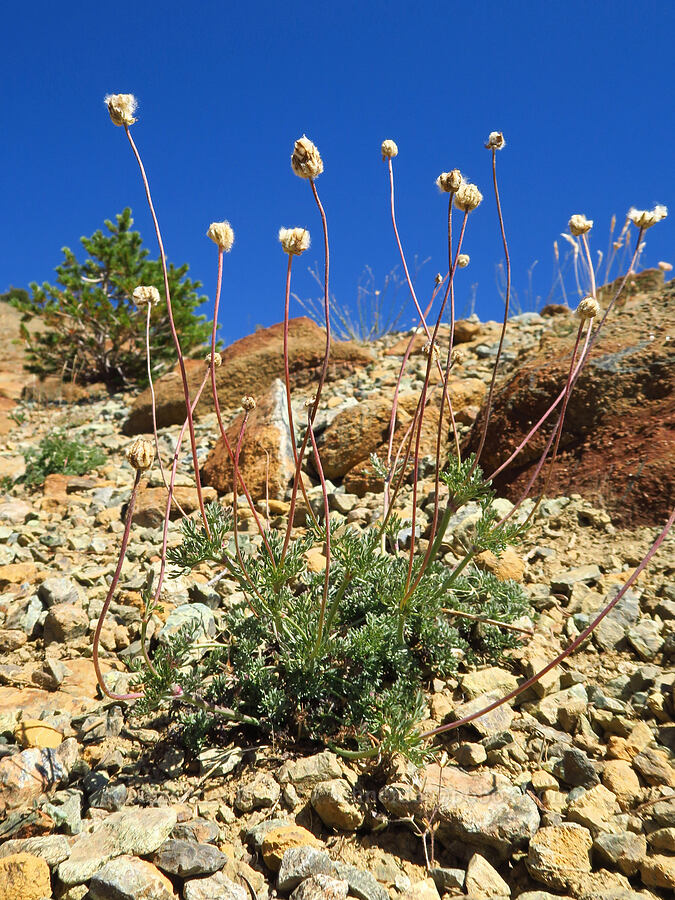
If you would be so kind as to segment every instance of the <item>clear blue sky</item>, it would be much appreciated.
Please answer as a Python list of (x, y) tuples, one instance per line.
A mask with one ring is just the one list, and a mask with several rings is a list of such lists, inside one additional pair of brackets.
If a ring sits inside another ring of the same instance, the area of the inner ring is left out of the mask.
[(139, 177), (122, 129), (111, 124), (102, 100), (110, 92), (133, 92), (139, 99), (139, 121), (133, 131), (149, 173), (170, 260), (188, 263), (210, 297), (214, 296), (216, 249), (204, 235), (211, 220), (229, 218), (237, 236), (227, 260), (220, 335), (227, 341), (281, 319), (285, 261), (277, 240), (278, 227), (304, 225), (312, 232), (313, 248), (296, 265), (295, 287), (302, 296), (316, 292), (305, 265), (321, 258), (320, 226), (308, 186), (291, 173), (289, 159), (294, 139), (305, 133), (319, 146), (326, 167), (317, 183), (329, 218), (333, 255), (333, 289), (344, 304), (352, 300), (361, 269), (369, 263), (379, 279), (398, 262), (389, 220), (386, 171), (378, 150), (383, 137), (396, 139), (400, 152), (396, 164), (399, 224), (409, 256), (431, 257), (424, 284), (444, 265), (446, 203), (433, 184), (438, 173), (457, 166), (483, 189), (487, 200), (470, 219), (466, 245), (472, 265), (457, 276), (460, 310), (477, 281), (477, 311), (482, 319), (500, 315), (494, 267), (503, 258), (490, 186), (490, 155), (482, 146), (490, 130), (503, 130), (509, 144), (498, 160), (516, 287), (523, 294), (532, 262), (537, 293), (547, 293), (552, 273), (552, 243), (575, 211), (595, 219), (595, 246), (605, 250), (610, 215), (662, 202), (672, 208), (670, 218), (647, 232), (646, 264), (675, 260), (674, 144), (675, 6), (670, 0), (565, 2), (372, 2), (187, 2), (47, 3), (10, 3), (4, 11), (0, 87), (4, 132), (0, 148), (0, 290), (52, 278), (64, 245), (79, 249), (79, 240), (128, 204), (153, 255), (157, 253)]

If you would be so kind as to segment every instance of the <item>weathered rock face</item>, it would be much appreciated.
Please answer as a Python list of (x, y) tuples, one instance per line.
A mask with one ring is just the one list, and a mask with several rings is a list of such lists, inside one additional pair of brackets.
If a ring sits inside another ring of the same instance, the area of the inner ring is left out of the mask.
[[(243, 395), (251, 395), (257, 399), (266, 392), (276, 378), (284, 378), (283, 349), (283, 324), (280, 323), (238, 340), (223, 351), (221, 367), (216, 370), (217, 386), (221, 407), (230, 409), (238, 406)], [(325, 347), (325, 331), (307, 317), (298, 317), (289, 322), (289, 365), (293, 387), (307, 385), (317, 378), (323, 359)], [(185, 407), (181, 375), (178, 367), (160, 379), (155, 386), (157, 405), (157, 422), (159, 427), (182, 423), (185, 418)], [(351, 342), (332, 342), (328, 378), (340, 377), (374, 360), (372, 352)], [(137, 397), (123, 431), (128, 435), (151, 432), (152, 428), (151, 396), (149, 388)], [(186, 366), (191, 396), (196, 394), (204, 375), (204, 362), (200, 360), (187, 360)], [(207, 383), (196, 411), (196, 416), (213, 410), (213, 398), (210, 383)]]
[[(670, 336), (675, 324), (675, 280), (657, 292), (628, 299), (623, 309), (612, 311), (569, 399), (559, 454), (547, 494), (554, 495), (576, 492), (604, 504), (617, 523), (658, 525), (668, 516), (675, 483), (675, 350)], [(506, 460), (566, 384), (578, 320), (569, 320), (567, 336), (545, 335), (538, 351), (526, 357), (518, 371), (497, 389), (481, 465), (488, 476)], [(555, 412), (513, 463), (493, 481), (497, 490), (512, 499), (520, 495), (538, 462), (559, 413)], [(466, 444), (466, 450), (477, 450), (486, 410), (482, 411)], [(650, 309), (653, 304), (660, 304), (660, 327), (652, 331)]]
[[(142, 527), (158, 527), (163, 524), (166, 510), (167, 492), (164, 487), (149, 487), (142, 483), (135, 505), (133, 520), (136, 525)], [(171, 508), (170, 515), (171, 521), (181, 516), (175, 500), (188, 515), (199, 509), (198, 497), (196, 488), (177, 486), (174, 489), (174, 501)], [(217, 499), (217, 494), (213, 487), (203, 486), (203, 502), (207, 504)], [(122, 513), (125, 518), (128, 504), (123, 504)]]
[(421, 821), (435, 810), (439, 824), (438, 835), (441, 841), (459, 840), (476, 847), (489, 849), (498, 859), (504, 859), (516, 848), (524, 845), (536, 833), (540, 819), (536, 804), (502, 775), (488, 772), (469, 774), (457, 767), (447, 766), (442, 769), (436, 764), (426, 767), (424, 781), (420, 788), (401, 783), (387, 785), (380, 791), (379, 798), (390, 814), (401, 817), (413, 815)]
[[(244, 481), (255, 500), (266, 497), (266, 481), (268, 481), (269, 498), (281, 499), (294, 473), (294, 461), (290, 436), (285, 389), (282, 381), (277, 378), (258, 401), (257, 408), (250, 413), (242, 443), (238, 466)], [(220, 493), (233, 491), (233, 469), (228, 452), (221, 437), (214, 447), (202, 469), (202, 480)], [(243, 412), (226, 430), (231, 447), (235, 450), (243, 418)]]

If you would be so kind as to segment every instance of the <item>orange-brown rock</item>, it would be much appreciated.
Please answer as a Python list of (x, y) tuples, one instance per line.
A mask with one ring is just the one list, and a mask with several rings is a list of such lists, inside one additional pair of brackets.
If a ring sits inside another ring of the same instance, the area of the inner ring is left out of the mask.
[[(254, 500), (263, 499), (266, 495), (266, 481), (270, 498), (281, 499), (294, 474), (294, 462), (290, 438), (285, 389), (281, 381), (277, 378), (259, 401), (249, 416), (241, 447), (239, 459), (239, 471)], [(203, 482), (222, 494), (233, 490), (233, 466), (221, 437), (211, 452), (202, 470)], [(243, 419), (242, 412), (226, 430), (231, 447), (235, 450)]]
[[(251, 395), (257, 399), (264, 394), (276, 378), (283, 378), (283, 323), (258, 331), (233, 343), (222, 352), (222, 365), (217, 370), (217, 386), (221, 407), (225, 409), (238, 408), (242, 396)], [(309, 384), (318, 377), (325, 350), (325, 331), (307, 317), (298, 317), (289, 322), (289, 363), (292, 386), (297, 387)], [(157, 422), (160, 427), (173, 424), (182, 424), (185, 417), (185, 406), (181, 376), (177, 367), (159, 380), (155, 386), (157, 401)], [(374, 357), (371, 350), (351, 342), (334, 341), (331, 345), (328, 379), (340, 377), (373, 361)], [(136, 398), (130, 415), (124, 427), (125, 434), (149, 433), (152, 429), (151, 402), (150, 391), (146, 390)], [(201, 360), (188, 360), (186, 365), (191, 396), (194, 396), (203, 378), (205, 363)], [(214, 410), (210, 382), (205, 388), (196, 412), (196, 416)]]
[[(137, 497), (133, 518), (134, 524), (143, 527), (159, 527), (163, 524), (166, 508), (167, 492), (164, 486), (158, 487), (150, 487), (142, 484)], [(174, 490), (174, 499), (170, 513), (170, 519), (174, 520), (181, 515), (175, 501), (189, 514), (199, 509), (198, 498), (196, 488), (177, 486)], [(217, 500), (217, 492), (212, 488), (204, 486), (202, 489), (204, 504)], [(128, 503), (122, 507), (122, 518), (126, 516)]]
[(0, 567), (0, 589), (4, 589), (11, 584), (21, 584), (28, 581), (32, 586), (38, 581), (44, 580), (45, 574), (40, 575), (37, 567), (35, 563), (10, 563)]
[[(653, 293), (629, 295), (624, 307), (612, 310), (571, 395), (566, 413), (560, 448), (547, 491), (552, 497), (576, 492), (607, 509), (615, 523), (659, 525), (669, 516), (675, 485), (675, 348), (670, 336), (675, 328), (675, 279)], [(546, 333), (540, 347), (523, 358), (514, 374), (498, 384), (481, 464), (487, 475), (504, 463), (566, 384), (577, 327), (562, 319), (560, 335)], [(493, 481), (497, 492), (513, 500), (522, 494), (543, 451), (559, 414), (555, 412), (511, 465)], [(476, 450), (483, 426), (483, 410), (466, 442), (465, 450)], [(659, 325), (655, 329), (651, 310), (659, 306)], [(532, 492), (541, 486), (541, 475)]]
[(44, 860), (29, 853), (22, 852), (9, 855), (0, 860), (0, 900), (42, 900), (52, 895), (49, 866)]
[(376, 398), (366, 400), (342, 410), (320, 436), (317, 443), (322, 466), (325, 477), (332, 480), (342, 477), (357, 464), (368, 459), (370, 453), (378, 449), (387, 438), (392, 408), (391, 401), (384, 398)]

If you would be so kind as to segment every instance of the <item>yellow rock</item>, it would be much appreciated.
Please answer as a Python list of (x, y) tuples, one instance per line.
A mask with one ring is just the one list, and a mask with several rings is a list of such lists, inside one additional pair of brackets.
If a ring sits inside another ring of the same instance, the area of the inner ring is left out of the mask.
[(492, 551), (486, 550), (476, 556), (475, 562), (478, 567), (487, 571), (494, 575), (501, 581), (512, 580), (522, 582), (525, 565), (523, 561), (513, 548), (507, 547), (498, 558)]
[(44, 860), (28, 853), (16, 853), (0, 859), (0, 900), (41, 900), (52, 895), (49, 867)]
[(54, 748), (59, 746), (63, 740), (63, 734), (55, 728), (38, 719), (25, 719), (18, 723), (14, 731), (14, 736), (22, 748)]
[(265, 837), (262, 844), (262, 853), (265, 864), (273, 871), (279, 871), (283, 855), (288, 849), (305, 846), (313, 847), (318, 849), (322, 847), (321, 843), (311, 832), (300, 826), (290, 824), (286, 826), (280, 826), (271, 830)]
[(326, 565), (326, 557), (323, 553), (321, 548), (317, 546), (309, 549), (304, 555), (309, 571), (315, 573), (325, 571)]

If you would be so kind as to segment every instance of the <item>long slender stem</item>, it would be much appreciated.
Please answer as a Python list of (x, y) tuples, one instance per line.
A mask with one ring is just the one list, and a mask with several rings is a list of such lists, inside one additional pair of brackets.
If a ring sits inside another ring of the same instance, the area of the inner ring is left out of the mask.
[(172, 335), (178, 358), (183, 386), (188, 421), (196, 487), (200, 511), (206, 533), (210, 538), (210, 533), (203, 500), (202, 491), (190, 394), (184, 358), (175, 325), (172, 308), (166, 258), (161, 233), (150, 190), (149, 183), (140, 154), (133, 139), (128, 125), (124, 125), (125, 131), (131, 147), (139, 167), (158, 242), (163, 274), (168, 317)]
[(614, 608), (638, 578), (660, 547), (675, 521), (675, 507), (671, 513), (665, 526), (653, 544), (632, 575), (614, 597), (600, 612), (596, 617), (574, 640), (566, 649), (559, 654), (544, 667), (520, 685), (501, 698), (481, 709), (456, 721), (424, 733), (422, 737), (426, 739), (447, 731), (456, 729), (477, 719), (510, 701), (539, 681), (543, 676), (556, 667), (577, 649), (588, 638), (601, 622)]
[(308, 414), (308, 430), (315, 458), (317, 471), (321, 483), (324, 506), (326, 542), (326, 562), (323, 591), (318, 624), (316, 643), (312, 654), (313, 658), (319, 653), (323, 640), (324, 625), (330, 581), (331, 547), (329, 504), (327, 487), (313, 430), (310, 410)]

